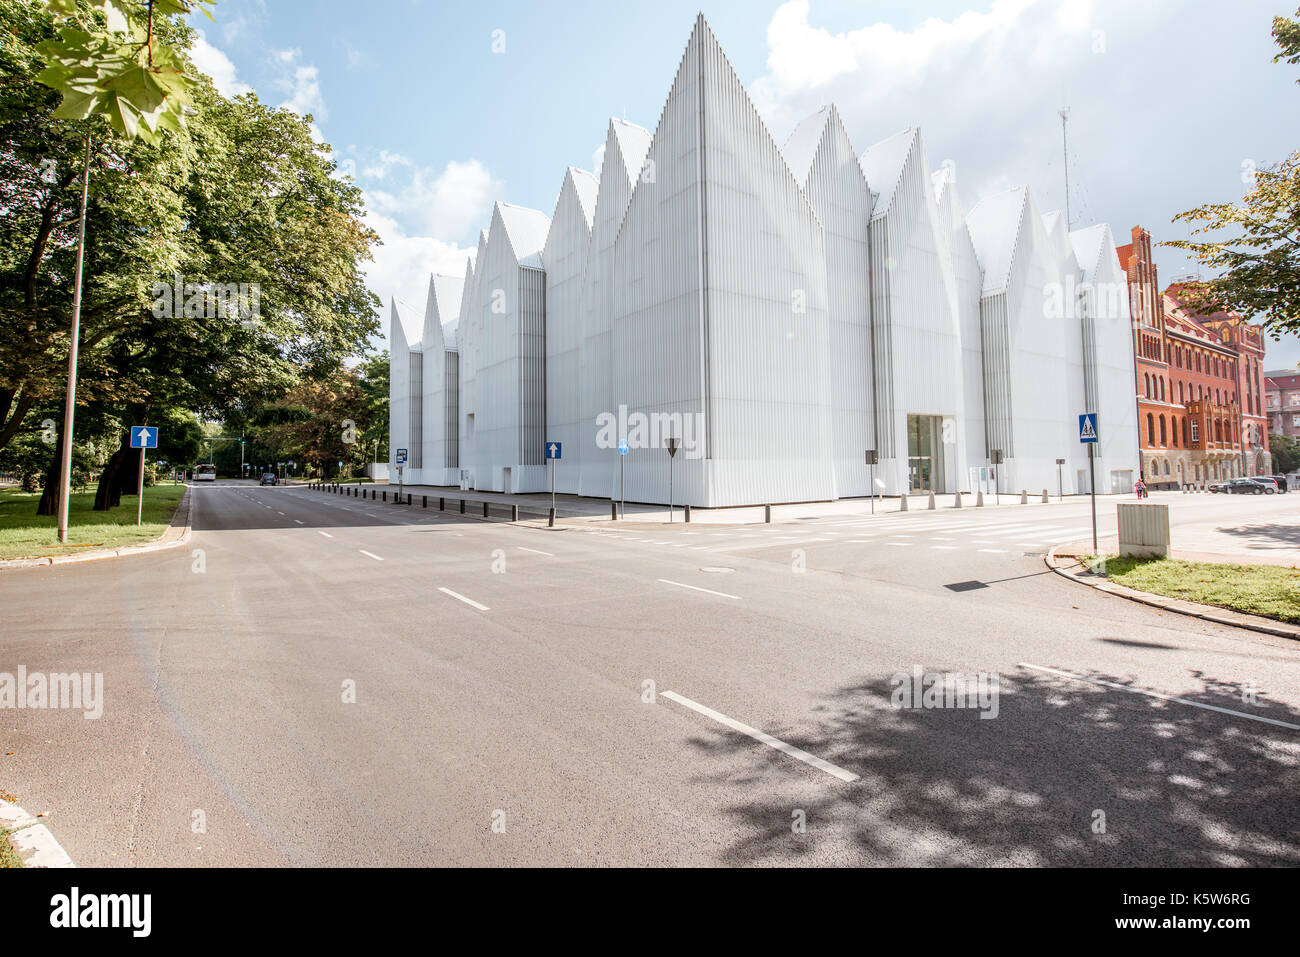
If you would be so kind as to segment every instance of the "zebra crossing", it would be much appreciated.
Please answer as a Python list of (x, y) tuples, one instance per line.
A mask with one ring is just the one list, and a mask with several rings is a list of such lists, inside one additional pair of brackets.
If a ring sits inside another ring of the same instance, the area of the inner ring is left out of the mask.
[(812, 521), (794, 525), (737, 526), (724, 528), (655, 526), (651, 528), (583, 526), (579, 530), (607, 540), (652, 548), (667, 548), (716, 553), (740, 553), (772, 548), (812, 545), (836, 545), (885, 549), (921, 549), (939, 552), (976, 552), (982, 554), (1022, 554), (1025, 549), (1045, 549), (1059, 543), (1073, 541), (1091, 535), (1091, 524), (1080, 524), (1076, 518), (1062, 516), (1059, 520), (1013, 521), (982, 521), (978, 519), (902, 522), (884, 520)]

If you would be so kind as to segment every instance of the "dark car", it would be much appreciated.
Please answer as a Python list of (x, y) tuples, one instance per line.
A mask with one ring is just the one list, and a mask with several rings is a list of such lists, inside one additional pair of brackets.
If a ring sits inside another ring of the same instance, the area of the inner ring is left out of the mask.
[(1277, 484), (1278, 488), (1278, 492), (1284, 494), (1288, 492), (1288, 481), (1286, 475), (1275, 475), (1270, 476)]
[(1232, 494), (1275, 494), (1277, 490), (1272, 482), (1266, 482), (1251, 478), (1236, 478), (1227, 483), (1227, 491)]
[(274, 486), (278, 484), (277, 476), (274, 473), (266, 472), (262, 474), (260, 481), (260, 485), (264, 486), (269, 485)]
[(1212, 493), (1226, 493), (1230, 492), (1230, 483), (1224, 482), (1219, 482), (1217, 483), (1213, 483), (1208, 486), (1208, 491)]

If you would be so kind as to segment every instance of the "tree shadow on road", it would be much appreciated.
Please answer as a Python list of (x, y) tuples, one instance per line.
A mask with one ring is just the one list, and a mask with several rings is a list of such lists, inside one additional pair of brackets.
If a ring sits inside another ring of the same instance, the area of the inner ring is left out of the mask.
[[(732, 732), (695, 740), (697, 748), (716, 755), (745, 752), (772, 765), (745, 783), (723, 774), (727, 783), (744, 787), (739, 800), (727, 809), (746, 835), (724, 854), (728, 864), (754, 864), (827, 859), (817, 853), (848, 842), (851, 863), (902, 866), (997, 865), (1227, 867), (1300, 864), (1300, 732), (1145, 695), (1022, 670), (1001, 676), (998, 717), (982, 720), (977, 711), (894, 709), (889, 678), (869, 680), (827, 696), (813, 735), (772, 733), (862, 776), (846, 785)], [(1257, 704), (1244, 704), (1239, 687), (1223, 685), (1198, 672), (1201, 691), (1183, 698), (1300, 726), (1300, 712), (1260, 697)], [(791, 834), (792, 801), (807, 817), (807, 833)], [(1092, 679), (1128, 684), (1113, 675), (1089, 674)], [(780, 783), (799, 773), (805, 777), (797, 788)]]

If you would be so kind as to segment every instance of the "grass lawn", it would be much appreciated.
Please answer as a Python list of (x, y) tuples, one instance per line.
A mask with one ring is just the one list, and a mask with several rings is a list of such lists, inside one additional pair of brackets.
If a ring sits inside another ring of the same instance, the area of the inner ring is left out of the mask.
[(69, 512), (69, 543), (65, 546), (58, 545), (57, 516), (36, 516), (39, 493), (25, 493), (12, 489), (0, 490), (0, 560), (74, 553), (96, 547), (118, 547), (151, 541), (162, 534), (186, 489), (184, 485), (167, 484), (144, 489), (143, 525), (136, 527), (137, 496), (123, 496), (119, 507), (106, 512), (93, 512), (94, 492), (74, 493), (71, 498)]
[[(1172, 559), (1147, 559), (1107, 557), (1104, 572), (1109, 579), (1121, 585), (1150, 593), (1216, 606), (1300, 625), (1300, 570), (1284, 567), (1191, 562)], [(1090, 567), (1100, 572), (1096, 558), (1086, 560)]]
[(24, 866), (8, 840), (10, 832), (0, 827), (0, 869), (7, 868), (19, 868)]

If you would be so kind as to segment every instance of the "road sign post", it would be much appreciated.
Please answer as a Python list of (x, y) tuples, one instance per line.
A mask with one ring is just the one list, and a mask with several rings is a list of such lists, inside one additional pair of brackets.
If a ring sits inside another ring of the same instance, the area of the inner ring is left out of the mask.
[(618, 449), (620, 456), (620, 517), (625, 519), (625, 468), (626, 456), (629, 450), (629, 445), (625, 439), (619, 443)]
[(1062, 468), (1066, 461), (1064, 458), (1057, 458), (1056, 462), (1058, 469), (1058, 502), (1063, 502), (1063, 485)]
[(865, 451), (865, 461), (870, 469), (871, 512), (874, 516), (874, 506), (876, 495), (876, 491), (874, 469), (878, 461), (878, 451), (874, 449), (870, 449)]
[(552, 498), (551, 515), (554, 516), (556, 507), (555, 498), (555, 462), (562, 458), (562, 443), (558, 442), (549, 442), (546, 446), (546, 458), (549, 460), (551, 468), (551, 488)]
[(137, 527), (142, 525), (143, 482), (147, 449), (157, 447), (158, 433), (158, 427), (138, 426), (131, 429), (130, 438), (130, 447), (141, 449), (138, 481), (137, 510)]
[(997, 472), (997, 466), (1001, 465), (1003, 461), (1003, 453), (1001, 449), (995, 449), (990, 451), (990, 460), (992, 467), (992, 476), (995, 493), (995, 504), (1000, 504), (1000, 483)]
[(674, 521), (673, 510), (673, 463), (676, 452), (679, 446), (679, 440), (675, 437), (670, 437), (666, 439), (666, 445), (670, 458), (670, 474), (669, 497), (670, 523)]
[(1097, 418), (1097, 413), (1087, 413), (1079, 415), (1079, 441), (1088, 446), (1089, 472), (1089, 487), (1091, 502), (1093, 555), (1099, 557), (1096, 508), (1095, 467), (1095, 448), (1098, 441)]

